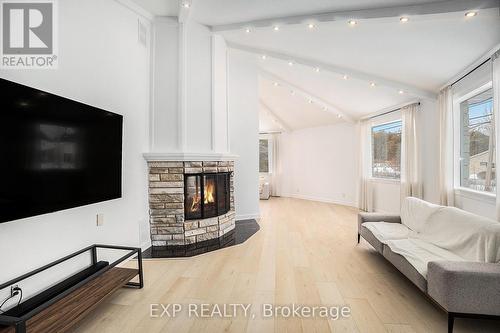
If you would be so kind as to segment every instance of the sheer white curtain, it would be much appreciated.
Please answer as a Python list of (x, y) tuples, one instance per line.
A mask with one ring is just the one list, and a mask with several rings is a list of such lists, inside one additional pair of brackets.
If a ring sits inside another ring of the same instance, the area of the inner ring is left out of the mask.
[[(498, 152), (498, 147), (500, 147), (500, 137), (499, 133), (500, 125), (500, 51), (497, 51), (492, 57), (493, 79), (493, 96), (494, 128), (496, 132), (495, 135), (495, 162), (497, 166), (499, 166), (500, 160), (500, 155)], [(500, 201), (499, 176), (497, 171), (496, 174), (496, 211), (497, 219), (500, 220)]]
[(401, 155), (402, 159), (401, 168), (401, 199), (411, 196), (412, 197), (422, 198), (422, 184), (420, 170), (420, 156), (417, 126), (417, 113), (419, 109), (419, 104), (413, 104), (402, 108), (402, 119), (403, 133), (401, 149)]
[(453, 126), (453, 93), (451, 87), (447, 87), (440, 92), (438, 99), (439, 125), (440, 126), (439, 137), (439, 147), (440, 151), (439, 160), (439, 181), (440, 201), (441, 205), (454, 206), (454, 169)]
[(373, 211), (373, 191), (370, 180), (371, 176), (371, 165), (372, 161), (371, 144), (371, 121), (362, 121), (359, 123), (360, 139), (360, 158), (359, 162), (360, 168), (360, 182), (359, 205), (359, 209), (369, 212)]
[(271, 135), (270, 146), (269, 148), (271, 152), (271, 172), (270, 176), (271, 192), (271, 196), (281, 196), (281, 181), (282, 171), (280, 155), (280, 147), (281, 133), (276, 133)]

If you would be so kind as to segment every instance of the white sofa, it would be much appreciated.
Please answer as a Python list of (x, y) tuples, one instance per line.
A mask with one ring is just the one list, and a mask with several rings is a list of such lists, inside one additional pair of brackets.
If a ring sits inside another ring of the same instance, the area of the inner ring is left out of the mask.
[(453, 331), (453, 321), (455, 317), (500, 317), (500, 223), (456, 208), (435, 205), (416, 198), (406, 198), (403, 203), (400, 216), (371, 213), (359, 213), (358, 242), (361, 236), (366, 240), (421, 290), (427, 294), (449, 314), (449, 331)]

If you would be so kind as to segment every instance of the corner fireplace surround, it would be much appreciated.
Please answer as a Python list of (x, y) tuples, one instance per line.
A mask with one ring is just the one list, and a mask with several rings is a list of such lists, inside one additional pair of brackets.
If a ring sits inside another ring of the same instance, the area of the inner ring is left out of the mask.
[(149, 171), (149, 201), (151, 241), (153, 247), (188, 245), (221, 237), (235, 229), (234, 192), (233, 178), (234, 166), (234, 161), (194, 161), (190, 162), (160, 161), (149, 161), (148, 165)]

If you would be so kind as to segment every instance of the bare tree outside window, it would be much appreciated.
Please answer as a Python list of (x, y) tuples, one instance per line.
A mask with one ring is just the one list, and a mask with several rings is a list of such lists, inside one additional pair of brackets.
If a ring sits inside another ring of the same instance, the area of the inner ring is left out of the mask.
[(461, 120), (461, 157), (460, 161), (461, 173), (461, 186), (478, 191), (492, 192), (496, 192), (495, 139), (495, 135), (493, 107), (492, 89), (489, 89), (484, 92), (466, 100), (460, 104)]
[(372, 130), (372, 177), (376, 178), (395, 179), (400, 179), (401, 167), (401, 144), (402, 122), (400, 121), (390, 123), (373, 127)]
[(262, 173), (269, 173), (269, 140), (265, 139), (260, 139), (259, 142), (259, 172)]

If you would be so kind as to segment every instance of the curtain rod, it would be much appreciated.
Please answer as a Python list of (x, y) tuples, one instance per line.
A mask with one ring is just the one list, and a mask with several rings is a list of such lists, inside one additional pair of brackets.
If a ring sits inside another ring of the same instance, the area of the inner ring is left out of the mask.
[(399, 111), (405, 107), (409, 106), (410, 105), (421, 105), (421, 103), (419, 102), (415, 103), (414, 103), (401, 107), (400, 107), (396, 109), (389, 111), (376, 115), (372, 116), (366, 119), (372, 119), (389, 114), (395, 112)]
[(280, 131), (267, 131), (263, 132), (259, 132), (259, 134), (263, 135), (268, 134), (282, 134), (282, 132)]
[(486, 63), (491, 60), (491, 57), (490, 57), (486, 59), (481, 63), (465, 74), (456, 80), (452, 83), (449, 85), (452, 86), (456, 84), (475, 71)]

